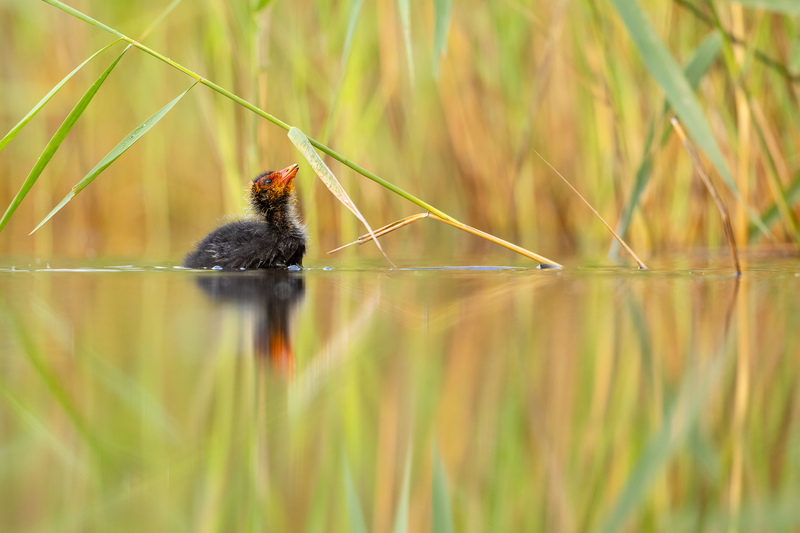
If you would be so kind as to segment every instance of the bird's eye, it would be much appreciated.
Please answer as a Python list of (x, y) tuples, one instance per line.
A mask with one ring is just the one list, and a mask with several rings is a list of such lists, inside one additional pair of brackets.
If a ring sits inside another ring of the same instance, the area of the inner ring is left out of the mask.
[(271, 179), (268, 179), (264, 180), (264, 185), (266, 186), (270, 186), (272, 184), (272, 180)]

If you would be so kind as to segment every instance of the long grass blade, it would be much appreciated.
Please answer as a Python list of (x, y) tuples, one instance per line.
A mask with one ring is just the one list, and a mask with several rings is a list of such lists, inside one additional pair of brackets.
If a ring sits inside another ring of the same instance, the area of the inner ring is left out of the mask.
[(623, 21), (642, 58), (650, 73), (664, 91), (666, 98), (699, 147), (706, 153), (727, 186), (746, 208), (750, 219), (766, 236), (771, 233), (755, 211), (745, 204), (740, 192), (737, 187), (700, 106), (688, 81), (636, 0), (609, 0)]
[(434, 0), (435, 20), (434, 31), (433, 54), (433, 73), (434, 77), (438, 77), (439, 63), (446, 50), (452, 11), (452, 0)]
[(129, 45), (107, 68), (86, 92), (65, 119), (48, 143), (15, 197), (0, 220), (0, 232), (4, 228), (8, 221), (43, 171), (63, 141), (76, 123), (108, 76), (130, 47)]
[(432, 502), (432, 529), (433, 533), (454, 533), (454, 528), (446, 475), (441, 459), (438, 452), (438, 448), (435, 448), (433, 458), (433, 479)]
[(349, 196), (324, 162), (316, 152), (303, 132), (296, 127), (292, 127), (288, 135), (292, 142), (308, 161), (314, 171), (327, 187), (342, 204), (346, 207), (364, 224), (381, 252), (390, 264), (396, 268), (395, 266), (385, 253), (369, 224), (352, 201)]
[(676, 118), (672, 117), (671, 121), (672, 125), (680, 138), (692, 161), (693, 166), (697, 172), (716, 204), (720, 214), (729, 247), (736, 271), (736, 275), (740, 276), (742, 272), (738, 256), (737, 248), (729, 214), (726, 206), (706, 171), (699, 157)]
[(24, 127), (49, 101), (62, 87), (68, 81), (84, 66), (97, 56), (115, 44), (120, 41), (118, 39), (102, 48), (93, 54), (66, 76), (41, 99), (22, 120), (9, 131), (0, 141), (0, 152)]
[(129, 148), (144, 135), (169, 112), (176, 103), (181, 100), (184, 95), (196, 85), (196, 83), (159, 110), (138, 126), (110, 151), (79, 183), (74, 186), (70, 192), (34, 229), (31, 233), (32, 234), (40, 228), (78, 194), (85, 188)]
[(595, 214), (637, 263), (639, 269), (647, 269), (646, 265), (644, 264), (630, 247), (605, 220), (599, 213), (567, 179), (540, 154), (534, 148), (533, 152), (542, 159), (574, 192)]
[(349, 530), (354, 533), (368, 533), (361, 505), (352, 476), (349, 464), (345, 456), (343, 459), (343, 465), (345, 481), (345, 486), (348, 514), (350, 526)]
[(410, 8), (409, 4), (409, 0), (398, 0), (398, 8), (406, 51), (410, 82), (413, 87), (414, 83), (414, 74), (413, 51), (411, 36)]
[[(616, 226), (616, 231), (622, 238), (626, 235), (633, 213), (639, 202), (652, 173), (653, 161), (652, 147), (655, 135), (656, 121), (652, 121), (649, 127), (640, 163), (637, 170), (633, 187)], [(722, 46), (722, 35), (718, 32), (714, 31), (700, 43), (691, 59), (684, 69), (684, 73), (692, 89), (696, 89), (699, 83), (718, 56)], [(615, 258), (619, 251), (620, 245), (617, 240), (613, 240), (609, 252), (609, 257)], [(664, 145), (671, 131), (669, 126), (665, 126), (662, 134), (660, 146)], [(669, 103), (666, 101), (660, 118), (665, 117), (669, 110)]]
[(738, 3), (744, 6), (765, 9), (771, 11), (792, 15), (800, 15), (800, 3), (796, 0), (721, 0), (730, 3)]

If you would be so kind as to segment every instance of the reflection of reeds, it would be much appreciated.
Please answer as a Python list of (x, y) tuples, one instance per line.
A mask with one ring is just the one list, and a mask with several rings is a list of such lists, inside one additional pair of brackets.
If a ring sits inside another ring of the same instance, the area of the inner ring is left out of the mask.
[[(342, 457), (346, 455), (354, 489), (368, 531), (391, 530), (401, 510), (411, 532), (428, 530), (438, 512), (451, 513), (456, 532), (476, 523), (481, 530), (596, 529), (604, 523), (640, 531), (656, 520), (672, 532), (703, 517), (703, 530), (754, 519), (770, 532), (800, 518), (792, 504), (799, 494), (791, 482), (792, 444), (800, 435), (793, 418), (799, 339), (790, 321), (800, 310), (786, 279), (737, 280), (716, 271), (681, 274), (566, 271), (532, 276), (527, 272), (406, 271), (373, 273), (312, 270), (304, 272), (308, 296), (293, 330), (297, 354), (297, 380), (291, 383), (259, 363), (248, 327), (258, 328), (242, 311), (215, 306), (188, 276), (170, 272), (60, 273), (0, 272), (0, 348), (4, 356), (0, 382), (3, 470), (0, 493), (8, 506), (0, 518), (2, 530), (12, 530), (35, 515), (40, 529), (106, 530), (122, 520), (139, 530), (165, 531), (179, 516), (189, 529), (244, 529), (256, 522), (263, 529), (350, 529)], [(747, 360), (758, 346), (759, 365)]]

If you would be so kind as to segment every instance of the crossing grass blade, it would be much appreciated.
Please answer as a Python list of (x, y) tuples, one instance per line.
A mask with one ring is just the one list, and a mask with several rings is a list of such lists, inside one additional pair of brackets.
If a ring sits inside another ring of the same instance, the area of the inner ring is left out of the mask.
[(68, 81), (84, 66), (97, 56), (115, 44), (120, 41), (118, 39), (97, 51), (83, 62), (66, 76), (41, 99), (22, 120), (9, 131), (0, 141), (0, 152), (24, 127), (49, 101), (62, 87)]
[(667, 100), (696, 143), (706, 154), (728, 187), (739, 201), (745, 205), (750, 219), (766, 236), (771, 234), (757, 212), (745, 204), (725, 161), (724, 157), (717, 143), (689, 82), (639, 5), (635, 0), (609, 0), (623, 21), (650, 74), (664, 91)]
[(314, 171), (327, 187), (342, 204), (346, 207), (364, 224), (381, 252), (389, 263), (396, 268), (393, 262), (388, 258), (370, 226), (331, 171), (318, 155), (304, 133), (296, 127), (292, 127), (289, 132), (288, 135), (292, 142), (308, 161)]
[(68, 195), (37, 225), (31, 233), (32, 234), (40, 228), (78, 194), (85, 188), (129, 148), (144, 135), (169, 112), (178, 101), (196, 85), (195, 83), (173, 100), (159, 110), (138, 126), (118, 144), (76, 185), (72, 189)]
[(130, 44), (106, 69), (90, 87), (68, 115), (48, 143), (15, 197), (0, 220), (0, 232), (4, 228), (8, 221), (46, 167), (61, 144), (88, 106), (99, 89), (130, 47)]

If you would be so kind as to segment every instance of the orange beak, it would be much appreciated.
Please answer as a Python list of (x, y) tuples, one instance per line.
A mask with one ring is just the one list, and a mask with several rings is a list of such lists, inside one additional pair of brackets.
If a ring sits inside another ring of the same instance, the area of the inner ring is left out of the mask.
[(271, 178), (273, 181), (273, 186), (283, 186), (289, 183), (296, 175), (298, 171), (299, 167), (297, 164), (294, 164), (282, 170), (278, 171), (272, 173)]

